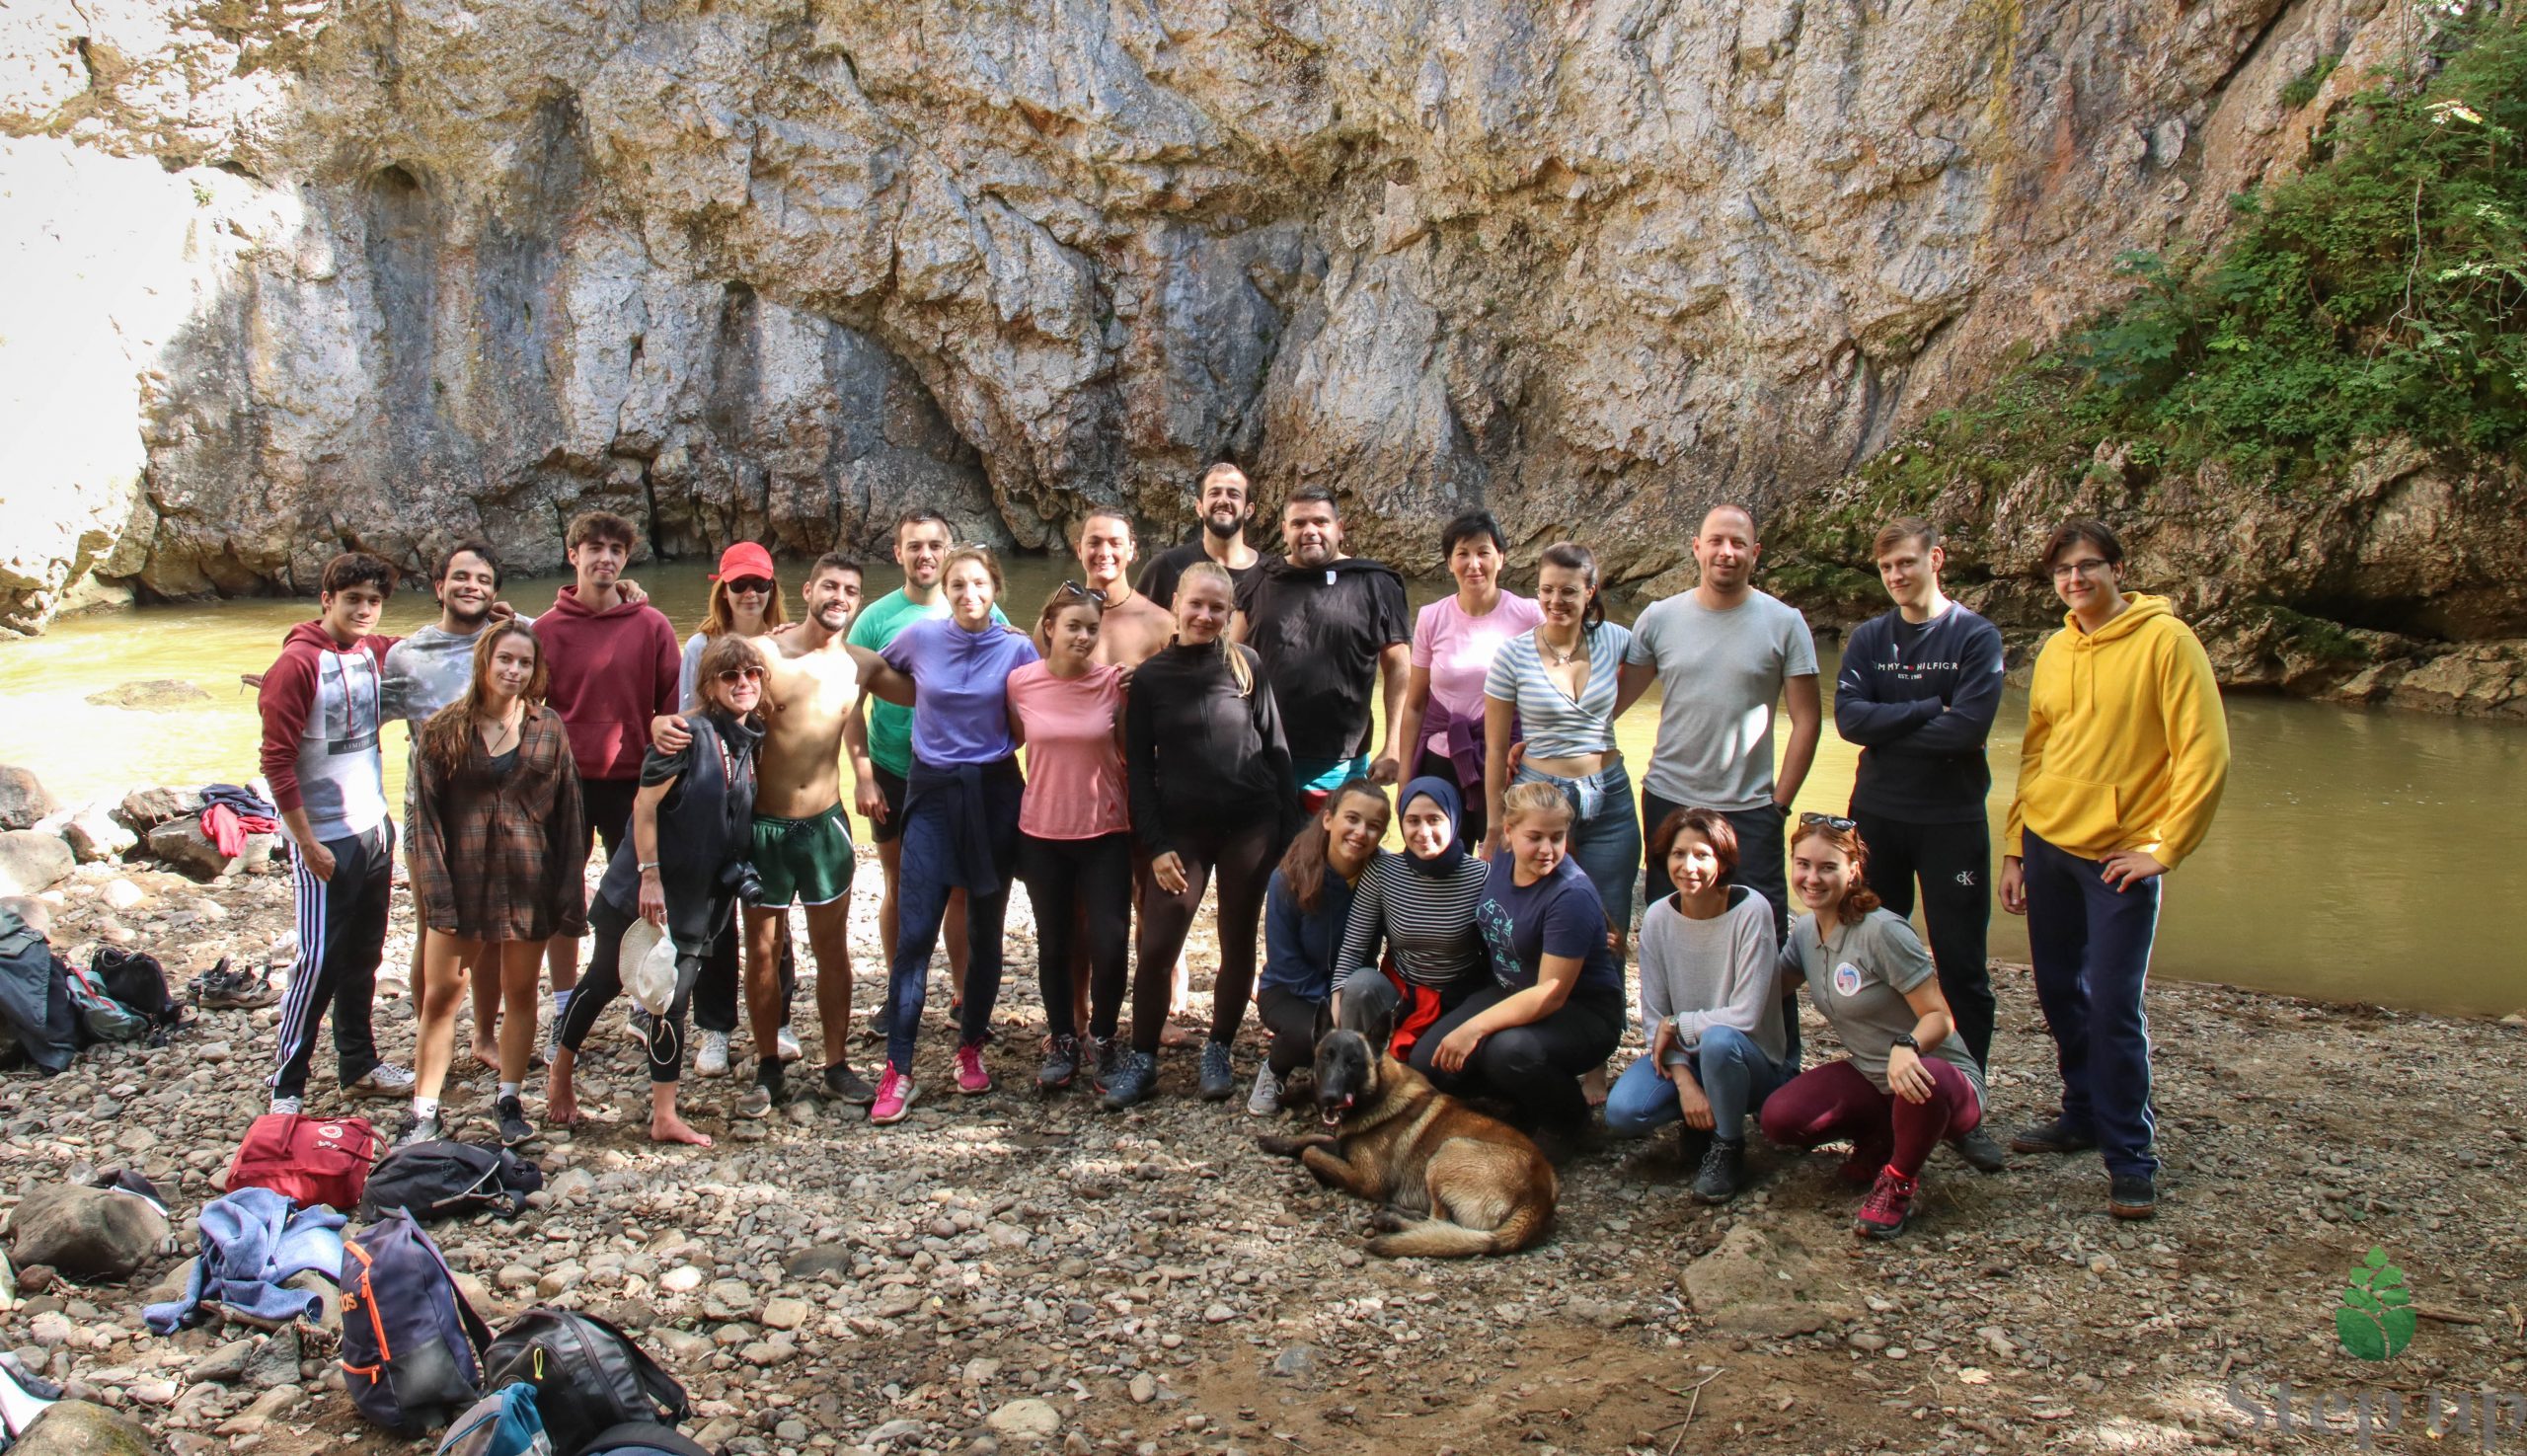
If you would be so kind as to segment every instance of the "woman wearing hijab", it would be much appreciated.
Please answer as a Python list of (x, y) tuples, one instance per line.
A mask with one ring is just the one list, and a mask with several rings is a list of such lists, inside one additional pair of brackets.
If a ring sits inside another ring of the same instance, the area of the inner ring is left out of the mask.
[[(1458, 832), (1463, 801), (1451, 777), (1425, 776), (1408, 782), (1399, 800), (1404, 852), (1381, 851), (1359, 878), (1337, 964), (1345, 968), (1339, 1024), (1367, 1030), (1391, 1017), (1393, 1054), (1407, 1057), (1423, 1032), (1490, 979), (1487, 955), (1474, 913), (1486, 881), (1486, 865), (1467, 851)], [(1383, 966), (1384, 978), (1352, 976), (1359, 968)]]

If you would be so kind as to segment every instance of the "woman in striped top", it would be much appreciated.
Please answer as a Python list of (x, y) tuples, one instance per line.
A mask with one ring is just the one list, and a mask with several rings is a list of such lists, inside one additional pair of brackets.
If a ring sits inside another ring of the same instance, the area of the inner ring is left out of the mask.
[(1387, 953), (1384, 983), (1362, 987), (1378, 1000), (1344, 1007), (1345, 1025), (1372, 1025), (1392, 1014), (1394, 1054), (1406, 1055), (1420, 1033), (1489, 980), (1489, 961), (1474, 915), (1486, 880), (1486, 866), (1467, 852), (1455, 829), (1463, 806), (1456, 786), (1447, 778), (1428, 776), (1410, 781), (1400, 798), (1404, 853), (1381, 851), (1359, 877), (1338, 958), (1344, 1002), (1356, 999), (1349, 971), (1378, 965), (1381, 942)]

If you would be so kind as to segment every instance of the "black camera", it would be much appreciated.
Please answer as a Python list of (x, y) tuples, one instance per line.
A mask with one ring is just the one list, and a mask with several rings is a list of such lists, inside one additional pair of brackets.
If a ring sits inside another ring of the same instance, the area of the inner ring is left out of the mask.
[(761, 906), (765, 896), (764, 887), (759, 874), (749, 861), (739, 861), (727, 868), (722, 875), (722, 887), (728, 889), (741, 904), (751, 907)]

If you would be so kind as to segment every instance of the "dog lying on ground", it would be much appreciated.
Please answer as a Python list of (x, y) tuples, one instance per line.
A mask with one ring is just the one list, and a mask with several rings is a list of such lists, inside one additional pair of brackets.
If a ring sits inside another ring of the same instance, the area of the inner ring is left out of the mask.
[(1328, 1131), (1293, 1138), (1266, 1136), (1258, 1140), (1266, 1153), (1295, 1158), (1325, 1186), (1385, 1205), (1372, 1219), (1383, 1232), (1366, 1245), (1381, 1257), (1459, 1257), (1515, 1252), (1539, 1241), (1552, 1226), (1559, 1179), (1531, 1139), (1496, 1118), (1478, 1113), (1433, 1088), (1421, 1073), (1374, 1050), (1367, 1037), (1348, 1030), (1329, 1034), (1318, 1045), (1313, 1073), (1320, 1115)]

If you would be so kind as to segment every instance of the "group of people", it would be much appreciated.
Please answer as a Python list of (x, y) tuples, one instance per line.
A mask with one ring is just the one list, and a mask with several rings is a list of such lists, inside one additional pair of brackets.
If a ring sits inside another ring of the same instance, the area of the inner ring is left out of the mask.
[[(501, 1140), (533, 1138), (522, 1100), (546, 968), (555, 1000), (545, 1117), (574, 1121), (577, 1055), (624, 982), (627, 930), (646, 920), (671, 945), (673, 1003), (629, 1019), (649, 1049), (653, 1138), (708, 1143), (676, 1111), (688, 1012), (703, 1026), (696, 1071), (727, 1076), (740, 990), (757, 1055), (737, 1114), (760, 1117), (785, 1096), (796, 903), (815, 964), (824, 1091), (892, 1123), (918, 1099), (913, 1060), (935, 953), (950, 960), (956, 1092), (985, 1094), (1010, 887), (1028, 887), (1046, 1027), (1034, 1081), (1046, 1094), (1085, 1082), (1114, 1111), (1150, 1098), (1195, 914), (1214, 892), (1218, 954), (1194, 1084), (1206, 1101), (1238, 1094), (1234, 1047), (1251, 1000), (1269, 1034), (1246, 1109), (1278, 1111), (1334, 1026), (1364, 1032), (1447, 1092), (1492, 1103), (1555, 1150), (1586, 1139), (1598, 1101), (1618, 1137), (1682, 1123), (1697, 1197), (1719, 1203), (1744, 1187), (1747, 1119), (1779, 1146), (1848, 1142), (1863, 1233), (1899, 1233), (1942, 1142), (1988, 1172), (2007, 1156), (1983, 1125), (1996, 1002), (1987, 968), (1989, 735), (2005, 681), (1999, 631), (1942, 591), (1943, 547), (1927, 520), (1891, 521), (1874, 543), (1892, 608), (1851, 635), (1834, 698), (1835, 728), (1862, 750), (1845, 811), (1794, 813), (1824, 727), (1814, 646), (1801, 613), (1752, 585), (1760, 549), (1750, 509), (1716, 505), (1693, 536), (1700, 581), (1621, 626), (1607, 620), (1595, 557), (1575, 541), (1543, 548), (1533, 598), (1506, 590), (1507, 540), (1488, 512), (1462, 514), (1439, 533), (1454, 592), (1412, 613), (1395, 568), (1347, 554), (1337, 500), (1305, 487), (1282, 502), (1278, 555), (1249, 545), (1250, 482), (1224, 463), (1198, 483), (1199, 531), (1141, 570), (1134, 522), (1102, 508), (1078, 523), (1079, 575), (1012, 621), (1000, 563), (929, 509), (904, 512), (889, 543), (903, 585), (863, 607), (864, 569), (835, 553), (809, 566), (793, 625), (770, 554), (745, 542), (723, 555), (702, 628), (685, 646), (622, 573), (638, 541), (629, 521), (591, 511), (568, 529), (574, 581), (532, 622), (498, 602), (501, 564), (485, 543), (458, 546), (434, 573), (440, 621), (398, 643), (374, 631), (396, 571), (357, 553), (328, 564), (319, 620), (294, 630), (263, 688), (264, 767), (295, 846), (300, 939), (270, 1088), (276, 1111), (298, 1108), (327, 1005), (347, 1091), (412, 1098), (411, 1137), (435, 1136), (460, 1001), (474, 989), (475, 1056), (498, 1066)], [(2068, 616), (2038, 653), (2001, 870), (2002, 905), (2029, 918), (2037, 994), (2057, 1046), (2059, 1114), (2009, 1139), (2019, 1152), (2102, 1151), (2114, 1214), (2143, 1218), (2156, 1204), (2144, 983), (2162, 877), (2202, 841), (2227, 772), (2226, 728), (2206, 654), (2163, 598), (2124, 590), (2122, 547), (2099, 521), (2059, 529), (2041, 557)], [(421, 937), (416, 1068), (380, 1060), (368, 1025), (397, 833), (383, 804), (379, 728), (391, 717), (414, 725), (406, 845)], [(878, 838), (886, 981), (874, 1081), (852, 1067), (848, 907), (855, 859), (845, 793)], [(1615, 725), (1655, 682), (1660, 724), (1637, 788)], [(1803, 1068), (1796, 994), (1802, 986), (1848, 1055)], [(1610, 1082), (1608, 1066), (1636, 1010), (1649, 1050)], [(590, 898), (584, 862), (600, 840), (607, 858)]]

